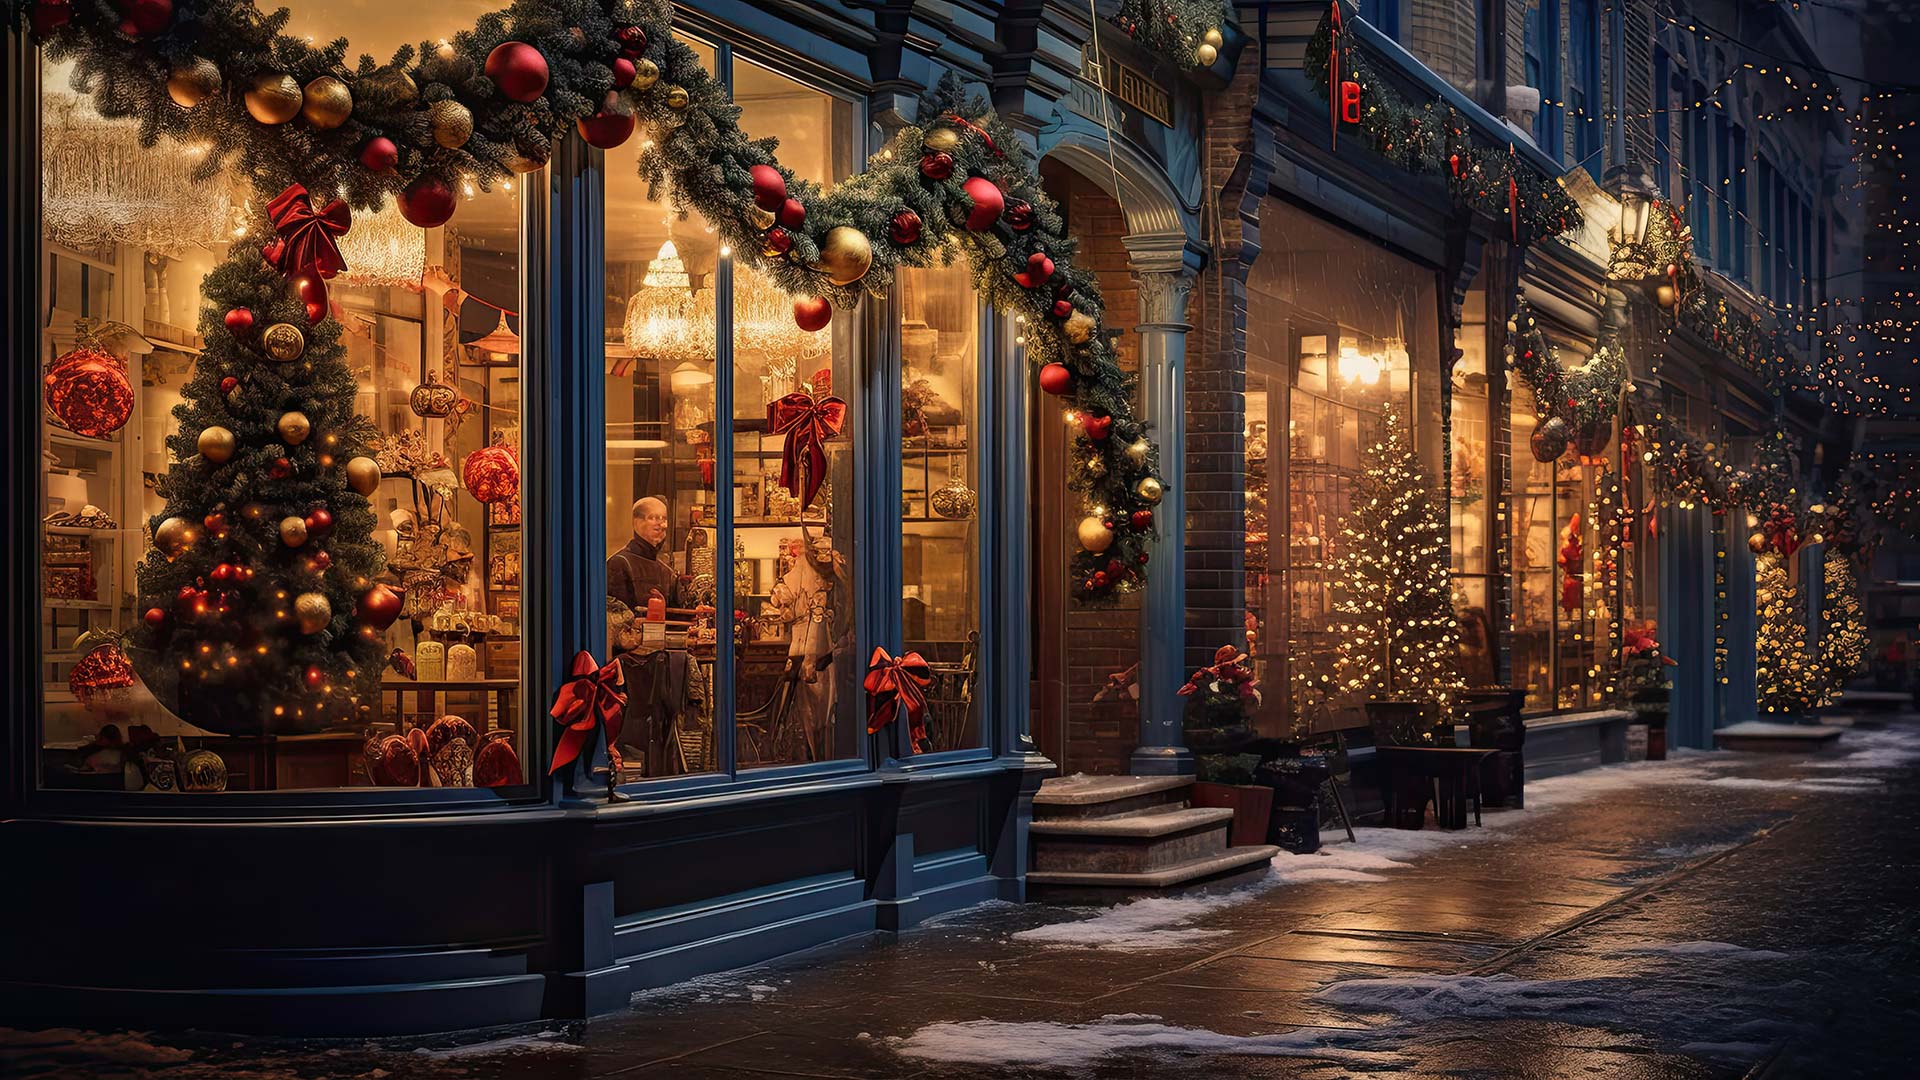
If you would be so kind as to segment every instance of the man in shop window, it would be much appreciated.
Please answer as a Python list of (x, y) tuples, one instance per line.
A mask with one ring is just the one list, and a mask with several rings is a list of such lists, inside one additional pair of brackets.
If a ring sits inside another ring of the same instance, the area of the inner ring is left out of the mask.
[(679, 576), (661, 557), (661, 549), (667, 537), (669, 522), (668, 508), (662, 499), (647, 495), (632, 505), (632, 537), (626, 545), (609, 557), (607, 564), (608, 596), (625, 604), (637, 614), (644, 615), (649, 599), (660, 598), (669, 607), (683, 607)]

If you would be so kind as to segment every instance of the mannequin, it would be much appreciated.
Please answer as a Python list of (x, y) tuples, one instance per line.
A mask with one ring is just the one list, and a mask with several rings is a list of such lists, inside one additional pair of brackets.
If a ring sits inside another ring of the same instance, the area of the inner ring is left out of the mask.
[(793, 720), (803, 726), (809, 761), (833, 756), (832, 738), (835, 701), (835, 677), (831, 667), (843, 650), (847, 599), (843, 581), (844, 561), (827, 536), (810, 537), (803, 525), (802, 556), (777, 583), (769, 598), (789, 628), (789, 664), (796, 677)]

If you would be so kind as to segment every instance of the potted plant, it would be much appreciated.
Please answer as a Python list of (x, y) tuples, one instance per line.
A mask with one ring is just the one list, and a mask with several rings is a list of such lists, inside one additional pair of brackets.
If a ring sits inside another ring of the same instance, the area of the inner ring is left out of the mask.
[(1196, 671), (1178, 693), (1187, 699), (1184, 721), (1185, 744), (1196, 756), (1196, 780), (1190, 795), (1192, 806), (1229, 808), (1235, 812), (1229, 841), (1234, 847), (1266, 843), (1274, 795), (1273, 788), (1255, 782), (1254, 771), (1260, 761), (1251, 720), (1261, 701), (1260, 689), (1243, 653), (1227, 644), (1216, 651), (1213, 664)]
[(1647, 730), (1646, 760), (1665, 760), (1667, 725), (1671, 685), (1666, 676), (1665, 667), (1677, 666), (1677, 662), (1663, 654), (1655, 637), (1656, 625), (1651, 619), (1628, 624), (1624, 632), (1622, 652), (1624, 660), (1628, 703)]

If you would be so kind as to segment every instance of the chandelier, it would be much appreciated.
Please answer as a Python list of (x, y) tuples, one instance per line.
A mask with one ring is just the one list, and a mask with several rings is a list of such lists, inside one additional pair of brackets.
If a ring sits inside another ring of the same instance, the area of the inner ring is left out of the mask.
[(138, 121), (104, 118), (77, 96), (54, 89), (50, 79), (43, 101), (43, 221), (47, 238), (60, 245), (88, 251), (115, 244), (125, 244), (175, 258), (194, 248), (224, 243), (231, 239), (233, 206), (225, 175), (200, 176), (206, 147), (142, 148)]
[(338, 239), (338, 247), (346, 267), (341, 280), (357, 286), (395, 286), (420, 285), (425, 266), (425, 231), (406, 221), (400, 214), (393, 198), (388, 195), (377, 212), (355, 214), (349, 231)]

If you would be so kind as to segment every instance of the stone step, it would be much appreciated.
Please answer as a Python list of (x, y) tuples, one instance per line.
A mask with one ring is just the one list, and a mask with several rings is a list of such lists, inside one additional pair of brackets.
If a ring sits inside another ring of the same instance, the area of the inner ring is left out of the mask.
[(1799, 724), (1757, 721), (1746, 721), (1715, 730), (1713, 734), (1719, 749), (1755, 752), (1805, 752), (1829, 745), (1844, 733), (1845, 728), (1815, 724)]
[(1173, 808), (1112, 817), (1033, 822), (1034, 870), (1056, 872), (1139, 873), (1157, 871), (1199, 857), (1216, 854), (1228, 848), (1232, 811), (1219, 808)]
[(1187, 790), (1194, 781), (1190, 776), (1143, 777), (1137, 776), (1099, 776), (1078, 774), (1044, 781), (1034, 797), (1035, 821), (1108, 817), (1183, 805)]
[(1231, 848), (1211, 854), (1198, 856), (1176, 864), (1145, 872), (1075, 871), (1031, 871), (1026, 878), (1030, 884), (1041, 886), (1077, 886), (1101, 888), (1163, 888), (1200, 881), (1255, 868), (1270, 861), (1280, 851), (1274, 845), (1259, 845)]

